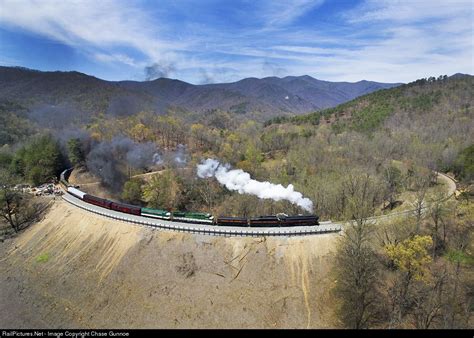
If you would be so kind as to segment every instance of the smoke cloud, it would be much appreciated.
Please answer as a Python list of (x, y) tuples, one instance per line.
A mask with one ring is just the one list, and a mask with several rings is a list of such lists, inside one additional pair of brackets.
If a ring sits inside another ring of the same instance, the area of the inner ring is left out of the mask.
[(125, 175), (117, 169), (119, 164), (119, 162), (112, 151), (110, 144), (105, 142), (101, 142), (91, 150), (86, 159), (86, 165), (89, 171), (98, 176), (105, 185), (111, 188), (115, 191), (119, 191), (121, 188), (125, 180)]
[(154, 153), (152, 159), (153, 164), (158, 165), (160, 165), (164, 163), (163, 159), (161, 154), (157, 152), (158, 153)]
[(285, 200), (297, 205), (311, 213), (313, 209), (313, 203), (310, 199), (306, 198), (299, 192), (295, 191), (293, 185), (289, 184), (286, 188), (280, 184), (273, 184), (269, 182), (261, 182), (250, 178), (250, 174), (240, 169), (235, 169), (231, 170), (229, 164), (222, 165), (219, 161), (212, 159), (207, 159), (197, 166), (197, 175), (201, 178), (207, 178), (214, 177), (223, 185), (228, 189), (233, 191), (237, 191), (241, 194), (249, 194), (254, 195), (262, 199), (271, 199), (276, 201)]
[(214, 82), (214, 79), (212, 75), (208, 73), (205, 69), (201, 68), (199, 70), (201, 78), (199, 82), (199, 84), (209, 84)]
[(156, 152), (156, 147), (153, 143), (150, 142), (146, 143), (132, 143), (126, 154), (126, 160), (128, 164), (132, 167), (140, 169), (154, 164), (153, 158)]
[(182, 166), (186, 165), (187, 161), (187, 159), (186, 146), (182, 144), (179, 144), (174, 154), (174, 161), (177, 166)]
[(180, 168), (186, 166), (188, 159), (187, 149), (185, 145), (179, 143), (175, 150), (167, 150), (163, 151), (163, 155), (159, 153), (155, 154), (155, 160), (154, 160), (156, 164), (165, 164), (169, 166)]
[(287, 70), (283, 67), (275, 63), (266, 60), (263, 64), (262, 68), (264, 73), (266, 74), (270, 74), (273, 76), (281, 77), (282, 76), (286, 73), (287, 73)]
[(72, 126), (79, 124), (87, 123), (89, 119), (87, 115), (83, 113), (76, 107), (74, 103), (62, 102), (56, 105), (44, 104), (33, 106), (28, 112), (28, 117), (37, 123), (39, 126), (51, 129), (61, 130), (67, 126)]
[(143, 104), (137, 96), (127, 95), (118, 95), (120, 96), (115, 96), (110, 99), (108, 108), (107, 109), (107, 114), (109, 115), (121, 117), (125, 116), (129, 116), (135, 114), (139, 112), (143, 109)]
[(163, 77), (167, 77), (172, 73), (176, 71), (176, 66), (172, 63), (161, 62), (159, 63), (155, 63), (151, 65), (144, 68), (145, 78), (146, 81), (150, 81), (159, 78)]
[(137, 143), (126, 137), (120, 136), (112, 139), (112, 141), (103, 141), (93, 146), (86, 159), (86, 165), (89, 170), (100, 178), (104, 184), (116, 191), (120, 190), (127, 177), (119, 169), (121, 163), (125, 163), (129, 166), (134, 168), (141, 169), (156, 164), (159, 159), (159, 155), (156, 151), (156, 147), (152, 142), (144, 143)]
[(137, 143), (125, 136), (118, 136), (109, 141), (104, 141), (97, 143), (91, 145), (91, 149), (86, 158), (87, 169), (100, 178), (103, 183), (114, 191), (120, 191), (127, 178), (124, 165), (137, 169), (145, 169), (153, 166), (166, 164), (181, 167), (185, 166), (188, 160), (188, 156), (185, 145), (179, 145), (175, 151), (167, 151), (163, 154), (153, 142), (141, 143)]

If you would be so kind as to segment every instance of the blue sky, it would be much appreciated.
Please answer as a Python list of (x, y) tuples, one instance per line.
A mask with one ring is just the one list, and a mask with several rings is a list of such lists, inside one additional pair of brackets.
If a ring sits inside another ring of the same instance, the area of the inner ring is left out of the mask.
[(161, 76), (175, 78), (196, 84), (234, 81), (247, 77), (306, 75), (329, 81), (358, 81), (364, 79), (385, 82), (408, 82), (424, 77), (458, 73), (474, 73), (474, 6), (471, 1), (439, 0), (358, 0), (286, 0), (228, 0), (122, 1), (62, 0), (0, 0), (0, 65), (20, 66), (42, 70), (76, 70), (108, 80), (143, 80)]

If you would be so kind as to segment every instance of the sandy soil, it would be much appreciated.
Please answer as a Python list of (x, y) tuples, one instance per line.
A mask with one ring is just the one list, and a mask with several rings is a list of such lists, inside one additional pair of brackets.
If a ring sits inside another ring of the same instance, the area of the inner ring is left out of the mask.
[(85, 169), (86, 168), (80, 167), (82, 168), (77, 168), (72, 171), (69, 179), (69, 183), (79, 186), (81, 190), (87, 193), (100, 197), (110, 199), (116, 197), (107, 190), (109, 189), (104, 188), (101, 184), (98, 177), (95, 176)]
[(235, 328), (323, 328), (333, 326), (328, 271), (339, 235), (334, 234), (289, 238), (227, 238), (159, 231), (132, 224), (119, 222), (90, 213), (58, 200), (43, 220), (26, 230), (17, 237), (0, 243), (0, 327), (7, 328)]

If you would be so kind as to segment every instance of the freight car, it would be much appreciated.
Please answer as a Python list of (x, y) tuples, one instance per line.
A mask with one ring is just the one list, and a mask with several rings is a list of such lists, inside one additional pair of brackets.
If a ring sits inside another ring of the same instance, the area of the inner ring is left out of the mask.
[(110, 206), (110, 209), (121, 212), (131, 214), (140, 216), (141, 214), (141, 208), (137, 206), (121, 203), (116, 202), (112, 202)]
[(318, 223), (319, 218), (317, 215), (301, 216), (288, 216), (284, 215), (286, 216), (280, 217), (280, 226), (286, 226), (284, 227), (293, 226), (306, 226), (319, 225), (319, 221)]
[(113, 202), (108, 200), (104, 199), (94, 196), (87, 194), (85, 194), (83, 198), (84, 202), (86, 202), (92, 204), (109, 209), (111, 209), (111, 206)]
[(273, 216), (261, 216), (253, 218), (250, 218), (249, 222), (249, 226), (252, 227), (273, 227), (280, 226), (280, 219), (276, 216), (271, 215)]
[(221, 226), (229, 226), (242, 227), (246, 227), (248, 226), (248, 222), (247, 218), (237, 217), (219, 216), (216, 220), (216, 225)]

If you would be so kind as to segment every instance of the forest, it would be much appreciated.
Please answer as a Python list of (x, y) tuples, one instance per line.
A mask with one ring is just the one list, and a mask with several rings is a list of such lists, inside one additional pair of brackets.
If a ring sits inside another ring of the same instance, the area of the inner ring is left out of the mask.
[[(253, 179), (286, 185), (291, 184), (314, 203), (314, 212), (323, 220), (347, 221), (352, 225), (345, 231), (334, 259), (334, 293), (338, 308), (336, 325), (349, 328), (385, 327), (396, 328), (451, 328), (468, 327), (472, 310), (473, 262), (472, 250), (474, 155), (474, 104), (473, 100), (474, 80), (472, 76), (440, 76), (422, 79), (398, 87), (380, 90), (332, 108), (300, 116), (275, 118), (262, 123), (228, 111), (211, 110), (191, 120), (179, 109), (170, 109), (167, 114), (157, 114), (151, 110), (125, 116), (115, 116), (99, 110), (91, 119), (75, 127), (68, 126), (64, 128), (39, 126), (30, 120), (28, 110), (19, 102), (4, 102), (0, 106), (4, 129), (0, 134), (0, 176), (2, 180), (1, 213), (8, 216), (12, 203), (18, 208), (27, 208), (27, 198), (22, 199), (10, 189), (14, 184), (25, 183), (36, 185), (48, 182), (69, 166), (83, 169), (94, 175), (113, 198), (138, 205), (175, 210), (203, 211), (218, 215), (251, 216), (281, 213), (296, 214), (307, 212), (288, 201), (275, 201), (229, 191), (212, 178), (197, 178), (196, 167), (204, 159), (213, 158), (249, 173)], [(443, 201), (446, 187), (437, 179), (435, 171), (453, 174), (463, 192), (457, 200)], [(415, 208), (421, 209), (416, 216), (375, 224), (366, 219), (371, 216)], [(146, 178), (132, 176), (153, 171), (157, 173)], [(430, 205), (429, 212), (420, 212), (425, 203)]]

